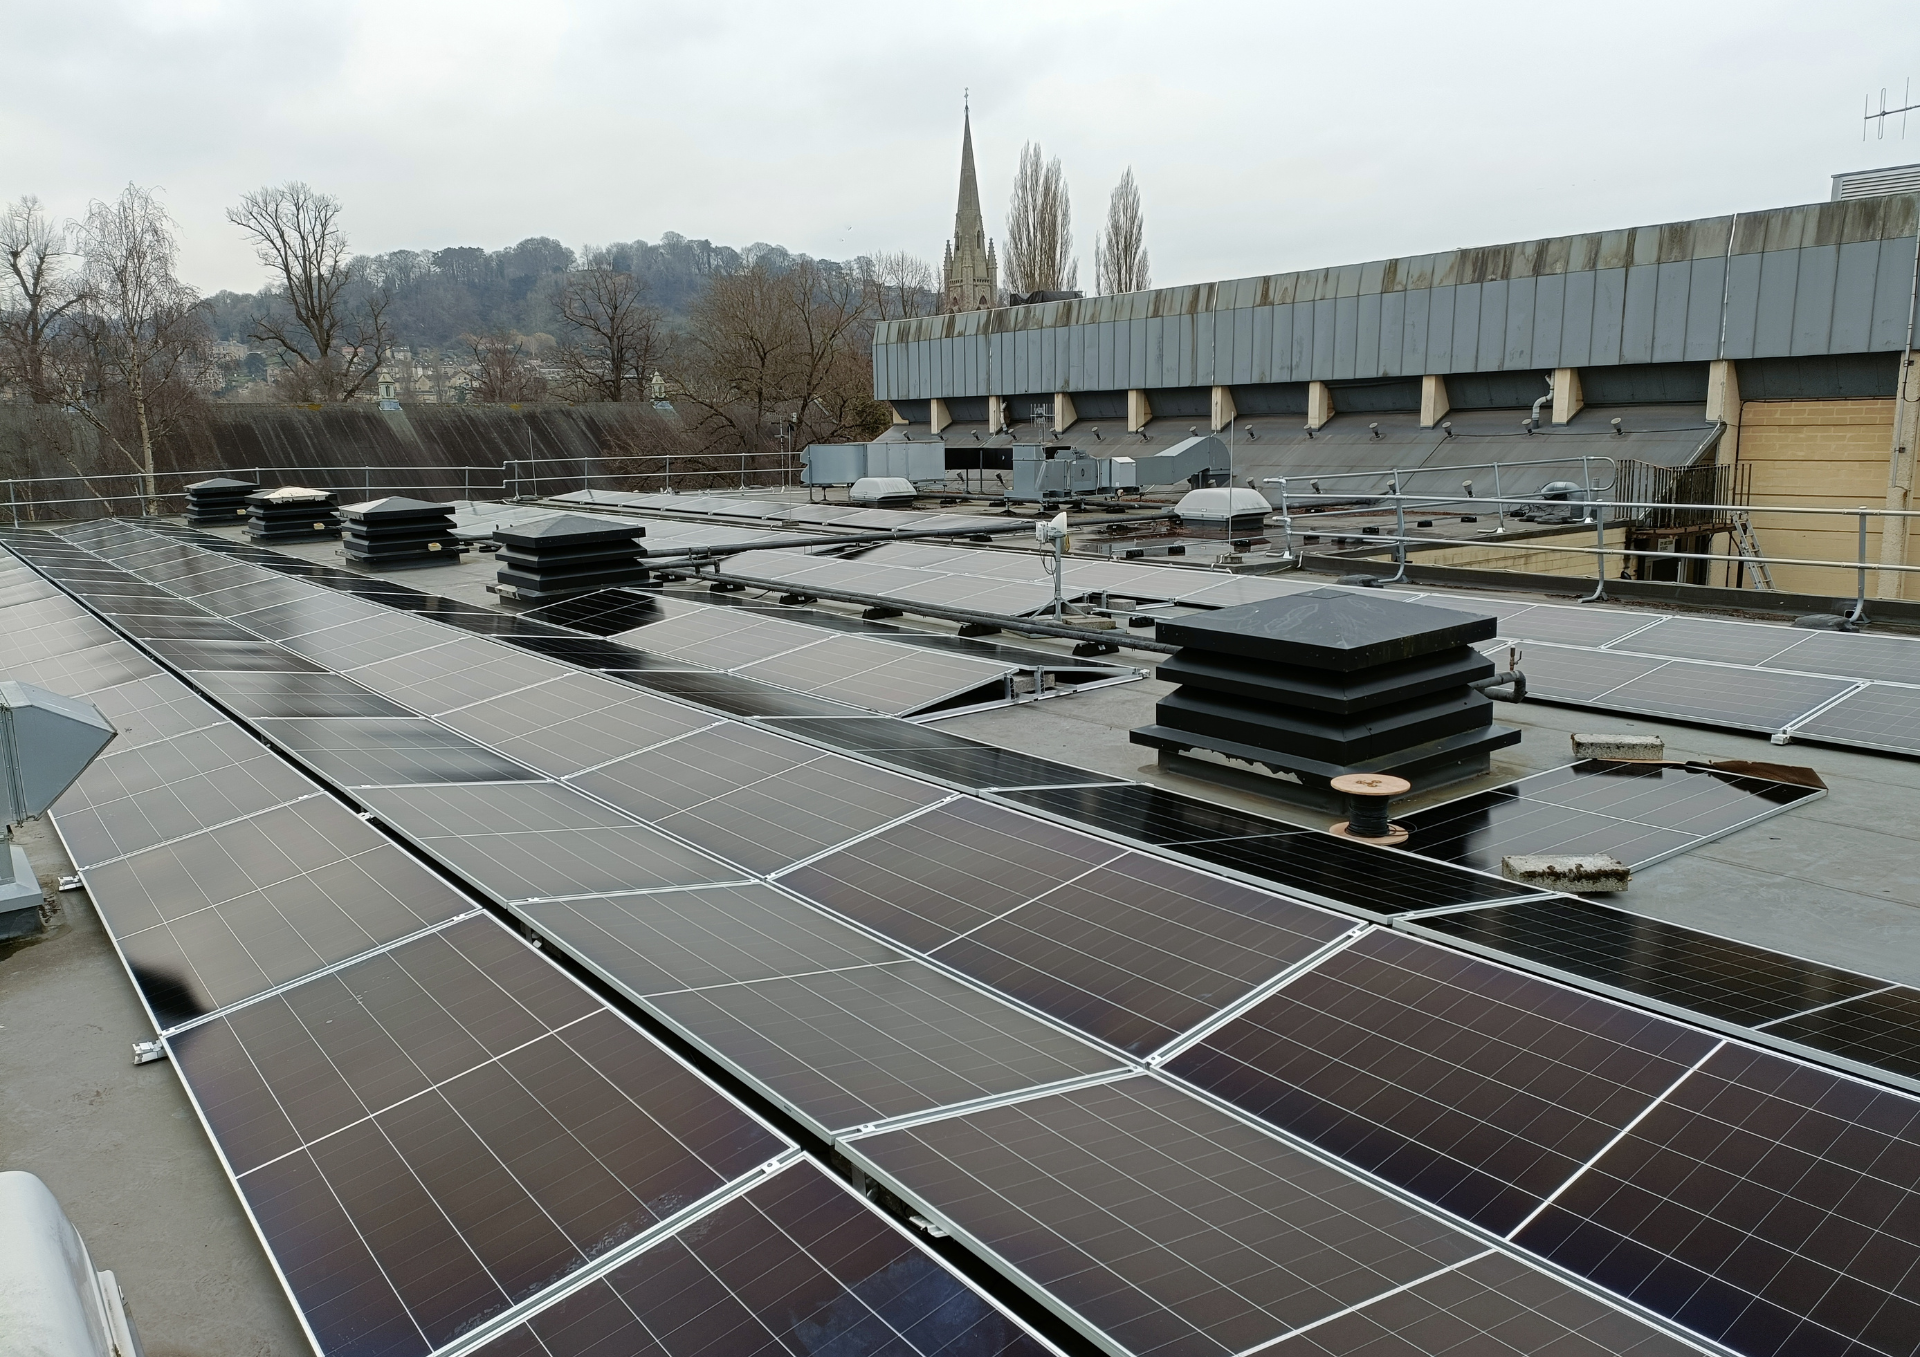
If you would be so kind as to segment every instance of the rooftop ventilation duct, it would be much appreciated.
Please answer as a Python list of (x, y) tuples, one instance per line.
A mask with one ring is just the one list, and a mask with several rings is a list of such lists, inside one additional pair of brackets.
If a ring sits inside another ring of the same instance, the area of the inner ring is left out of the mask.
[(0, 939), (24, 936), (39, 931), (41, 887), (25, 851), (11, 843), (12, 827), (45, 812), (79, 777), (116, 734), (115, 728), (92, 704), (22, 683), (0, 680), (0, 812), (6, 840), (0, 859)]

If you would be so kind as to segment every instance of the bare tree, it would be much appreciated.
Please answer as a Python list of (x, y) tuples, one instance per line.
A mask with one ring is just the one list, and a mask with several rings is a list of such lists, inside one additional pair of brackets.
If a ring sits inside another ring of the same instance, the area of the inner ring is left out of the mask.
[(645, 302), (645, 283), (635, 275), (612, 268), (603, 257), (589, 252), (589, 262), (562, 275), (552, 299), (566, 331), (555, 357), (565, 376), (565, 383), (575, 399), (614, 402), (644, 397), (645, 380), (663, 358), (666, 336), (660, 311)]
[(86, 309), (78, 324), (85, 357), (68, 383), (72, 407), (90, 422), (142, 472), (148, 512), (157, 512), (155, 449), (178, 432), (203, 399), (210, 368), (211, 333), (198, 293), (175, 277), (176, 245), (173, 222), (151, 191), (130, 184), (115, 202), (92, 202), (78, 233), (85, 267)]
[(392, 297), (384, 286), (371, 286), (362, 275), (361, 262), (347, 255), (347, 239), (339, 225), (341, 203), (299, 181), (249, 192), (226, 216), (253, 238), (260, 262), (276, 275), (273, 310), (254, 318), (249, 338), (270, 348), (282, 362), (282, 392), (296, 400), (351, 400), (361, 395), (392, 350), (392, 332), (385, 316)]
[(523, 340), (501, 329), (485, 336), (465, 335), (464, 340), (475, 363), (476, 375), (469, 389), (472, 399), (480, 403), (497, 404), (531, 403), (543, 399), (547, 391), (546, 380), (528, 358)]
[(82, 279), (68, 263), (78, 255), (71, 227), (53, 225), (36, 197), (28, 195), (0, 211), (0, 255), (4, 255), (8, 275), (0, 281), (4, 307), (0, 312), (0, 385), (10, 388), (35, 404), (50, 404), (60, 398), (52, 352), (65, 317), (86, 298)]
[(848, 436), (869, 437), (885, 428), (890, 416), (872, 397), (871, 343), (873, 315), (859, 277), (803, 257), (781, 270), (761, 260), (732, 275), (714, 277), (693, 309), (686, 355), (677, 372), (683, 405), (689, 407), (692, 435), (704, 450), (728, 456), (774, 453), (781, 438), (795, 451), (810, 443)]
[(1149, 257), (1144, 245), (1144, 226), (1139, 193), (1132, 171), (1129, 166), (1111, 194), (1105, 228), (1095, 247), (1096, 287), (1104, 295), (1146, 290), (1150, 285)]
[(859, 275), (868, 308), (876, 321), (936, 314), (942, 301), (932, 265), (920, 258), (903, 252), (892, 252), (858, 260)]
[(1059, 158), (1043, 163), (1039, 143), (1025, 143), (1015, 178), (1007, 225), (1006, 265), (1008, 286), (1012, 292), (1071, 291), (1077, 286), (1077, 262), (1074, 258), (1070, 203)]

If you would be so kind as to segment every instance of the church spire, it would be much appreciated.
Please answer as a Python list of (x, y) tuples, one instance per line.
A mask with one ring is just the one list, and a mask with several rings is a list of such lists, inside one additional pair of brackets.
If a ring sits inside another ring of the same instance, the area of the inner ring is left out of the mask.
[(997, 263), (984, 228), (984, 219), (980, 203), (971, 131), (970, 100), (963, 108), (963, 137), (960, 182), (954, 235), (947, 248), (944, 288), (947, 311), (986, 309), (997, 305)]

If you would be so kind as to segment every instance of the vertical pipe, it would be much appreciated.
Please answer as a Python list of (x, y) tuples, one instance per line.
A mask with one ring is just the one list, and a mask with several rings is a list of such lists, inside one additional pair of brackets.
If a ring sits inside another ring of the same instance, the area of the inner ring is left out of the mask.
[(1393, 493), (1395, 501), (1396, 527), (1396, 559), (1398, 567), (1397, 571), (1388, 583), (1406, 582), (1406, 559), (1404, 503), (1401, 493), (1400, 471), (1396, 469), (1393, 473)]
[(1868, 512), (1863, 505), (1858, 515), (1858, 539), (1857, 558), (1858, 562), (1856, 600), (1851, 617), (1856, 622), (1864, 620), (1865, 615), (1867, 538)]
[(1501, 470), (1500, 465), (1497, 461), (1492, 464), (1494, 479), (1494, 495), (1496, 507), (1497, 526), (1493, 535), (1503, 535), (1505, 531), (1504, 526), (1504, 505), (1501, 488)]

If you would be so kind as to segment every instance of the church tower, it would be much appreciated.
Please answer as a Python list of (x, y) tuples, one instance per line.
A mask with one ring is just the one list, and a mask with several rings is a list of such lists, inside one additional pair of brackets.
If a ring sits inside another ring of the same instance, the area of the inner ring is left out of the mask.
[(944, 310), (954, 312), (993, 308), (998, 303), (997, 266), (993, 244), (986, 238), (977, 184), (971, 135), (969, 109), (964, 116), (961, 174), (955, 233), (946, 248), (943, 267)]

